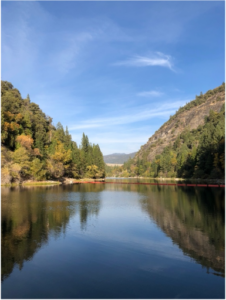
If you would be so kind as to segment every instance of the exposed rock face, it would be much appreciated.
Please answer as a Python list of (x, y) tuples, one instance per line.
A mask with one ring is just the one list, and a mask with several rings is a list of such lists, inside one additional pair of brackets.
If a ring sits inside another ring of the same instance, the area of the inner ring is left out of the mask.
[(200, 125), (203, 125), (204, 123), (205, 116), (209, 115), (210, 110), (214, 111), (219, 112), (222, 106), (225, 101), (225, 91), (221, 91), (206, 99), (205, 103), (203, 103), (190, 109), (177, 114), (171, 119), (165, 123), (161, 127), (155, 134), (151, 136), (146, 144), (142, 146), (140, 150), (136, 153), (135, 160), (141, 158), (144, 152), (148, 152), (147, 158), (148, 162), (153, 160), (157, 154), (161, 154), (164, 148), (170, 144), (173, 144), (177, 136), (183, 132), (186, 128), (190, 130), (195, 129)]

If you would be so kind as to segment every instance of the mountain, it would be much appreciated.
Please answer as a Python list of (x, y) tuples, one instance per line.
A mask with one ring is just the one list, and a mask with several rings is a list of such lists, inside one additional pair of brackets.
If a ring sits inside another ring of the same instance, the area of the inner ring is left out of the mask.
[(104, 155), (103, 158), (104, 156), (104, 161), (105, 163), (118, 164), (122, 164), (128, 160), (129, 158), (133, 158), (135, 156), (136, 152), (134, 152), (129, 154), (121, 153), (115, 153), (108, 155)]
[(146, 144), (142, 146), (133, 159), (129, 160), (124, 164), (123, 169), (116, 170), (116, 175), (125, 177), (130, 176), (165, 177), (204, 178), (224, 178), (225, 144), (225, 84), (222, 85), (199, 96), (181, 108), (151, 136)]

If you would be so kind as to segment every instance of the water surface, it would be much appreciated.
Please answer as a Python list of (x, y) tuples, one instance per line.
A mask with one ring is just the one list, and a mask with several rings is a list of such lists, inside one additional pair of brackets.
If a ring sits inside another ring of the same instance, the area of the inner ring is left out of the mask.
[(2, 188), (2, 298), (142, 298), (224, 298), (225, 249), (224, 188), (213, 188), (139, 185), (127, 184), (106, 184), (77, 184), (66, 186), (14, 188)]

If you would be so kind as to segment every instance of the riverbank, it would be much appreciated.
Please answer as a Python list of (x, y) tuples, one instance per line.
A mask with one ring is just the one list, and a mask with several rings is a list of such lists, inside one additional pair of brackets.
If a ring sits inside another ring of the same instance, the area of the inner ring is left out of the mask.
[(225, 179), (207, 179), (195, 178), (197, 179), (191, 178), (162, 178), (164, 177), (158, 178), (145, 177), (139, 176), (135, 176), (137, 177), (106, 177), (106, 179), (146, 179), (160, 181), (182, 181), (193, 182), (202, 183), (225, 184)]
[(1, 184), (1, 186), (6, 187), (26, 186), (43, 186), (60, 185), (64, 185), (80, 183), (85, 183), (97, 181), (102, 182), (103, 182), (106, 180), (103, 178), (94, 179), (90, 178), (84, 178), (80, 179), (68, 178), (64, 177), (58, 181), (51, 180), (39, 181), (30, 180), (24, 181), (20, 183), (19, 182), (15, 183), (7, 184)]
[(95, 178), (97, 179), (89, 178), (76, 179), (72, 178), (64, 178), (62, 183), (65, 184), (70, 184), (81, 183), (96, 182), (94, 181), (101, 182), (105, 182), (105, 178)]

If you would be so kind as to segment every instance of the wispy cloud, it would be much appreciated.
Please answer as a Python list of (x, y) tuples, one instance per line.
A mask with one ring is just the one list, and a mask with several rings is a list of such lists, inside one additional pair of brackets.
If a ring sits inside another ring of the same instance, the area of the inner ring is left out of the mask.
[(166, 55), (160, 52), (157, 52), (153, 54), (148, 56), (135, 56), (127, 60), (117, 62), (113, 65), (124, 66), (144, 67), (151, 66), (159, 66), (168, 68), (172, 70), (173, 70), (173, 63), (172, 58), (170, 55)]
[(159, 97), (163, 95), (164, 95), (164, 93), (157, 91), (154, 90), (150, 91), (146, 91), (137, 93), (137, 96), (144, 97)]
[[(138, 112), (132, 111), (130, 114), (118, 116), (117, 117), (101, 118), (92, 119), (88, 121), (85, 121), (77, 125), (75, 125), (69, 126), (69, 130), (87, 129), (90, 128), (98, 128), (102, 127), (120, 125), (125, 124), (129, 124), (146, 120), (156, 117), (167, 117), (171, 114), (175, 113), (175, 110), (182, 105), (185, 104), (185, 101), (181, 101), (171, 102), (171, 104), (169, 100), (169, 102), (164, 104), (164, 105), (159, 106), (159, 108), (155, 109), (149, 109), (141, 110)], [(137, 111), (137, 107), (136, 110)]]
[[(2, 30), (2, 60), (4, 75), (7, 79), (12, 78), (12, 74), (21, 74), (37, 81), (37, 77), (43, 79), (43, 72), (48, 81), (54, 81), (54, 78), (61, 80), (61, 78), (72, 71), (78, 75), (88, 68), (92, 62), (93, 57), (99, 57), (100, 51), (95, 52), (96, 47), (104, 45), (105, 51), (101, 51), (101, 59), (105, 54), (107, 44), (113, 42), (133, 42), (135, 38), (133, 33), (123, 28), (110, 18), (100, 16), (89, 18), (82, 16), (75, 18), (70, 18), (66, 21), (62, 18), (57, 18), (55, 14), (50, 10), (46, 9), (45, 4), (35, 1), (26, 1), (23, 3), (20, 1), (14, 4), (5, 4), (3, 7), (4, 12), (2, 18), (3, 23)], [(71, 26), (66, 26), (68, 21)], [(36, 72), (32, 72), (35, 68)], [(39, 73), (42, 76), (38, 77)], [(92, 42), (94, 46), (91, 47)]]
[[(142, 126), (131, 128), (130, 126), (126, 126), (122, 125), (123, 126), (117, 127), (116, 131), (114, 127), (108, 128), (103, 128), (100, 130), (85, 129), (84, 131), (90, 138), (90, 143), (100, 144), (101, 150), (104, 155), (116, 152), (119, 152), (120, 147), (123, 147), (125, 153), (129, 153), (137, 151), (141, 145), (147, 142), (149, 138), (157, 129), (155, 126)], [(80, 144), (82, 135), (82, 131), (74, 131), (72, 135), (73, 140)]]
[[(81, 56), (84, 51), (84, 49), (87, 45), (89, 42), (93, 41), (95, 37), (92, 33), (84, 31), (85, 32), (65, 34), (64, 37), (62, 33), (61, 39), (65, 42), (59, 45), (58, 43), (58, 49), (56, 52), (54, 49), (53, 53), (49, 53), (49, 60), (48, 62), (49, 66), (56, 68), (58, 72), (65, 74), (76, 67), (81, 60)], [(57, 36), (55, 36), (53, 41), (55, 42), (57, 40)]]

